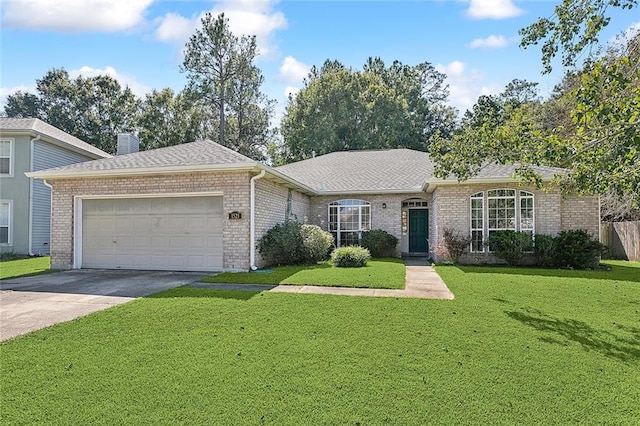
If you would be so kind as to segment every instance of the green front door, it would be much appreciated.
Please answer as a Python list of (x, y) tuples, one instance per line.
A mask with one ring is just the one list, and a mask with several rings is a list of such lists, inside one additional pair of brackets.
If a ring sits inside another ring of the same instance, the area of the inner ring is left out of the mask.
[(428, 210), (424, 209), (411, 209), (409, 212), (409, 252), (416, 253), (425, 253), (429, 251), (428, 242)]

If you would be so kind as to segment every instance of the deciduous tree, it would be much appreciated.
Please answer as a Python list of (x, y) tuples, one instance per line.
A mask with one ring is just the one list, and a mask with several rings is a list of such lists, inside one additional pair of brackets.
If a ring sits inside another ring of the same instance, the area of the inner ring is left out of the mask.
[(203, 118), (186, 94), (181, 92), (176, 94), (169, 87), (161, 90), (154, 90), (146, 95), (141, 105), (140, 112), (136, 120), (136, 127), (141, 144), (140, 150), (152, 149), (194, 141), (200, 137)]
[(414, 67), (407, 66), (397, 61), (387, 68), (382, 60), (370, 58), (362, 71), (347, 68), (337, 61), (328, 61), (319, 69), (313, 67), (300, 92), (291, 98), (281, 125), (281, 131), (284, 138), (278, 162), (291, 162), (335, 151), (363, 149), (409, 148), (427, 151), (431, 137), (435, 132), (448, 133), (453, 127), (455, 112), (445, 104), (448, 93), (444, 80), (445, 76), (427, 62)]
[(52, 69), (42, 78), (36, 81), (36, 95), (19, 92), (8, 97), (5, 115), (12, 117), (31, 117), (38, 118), (107, 152), (114, 153), (116, 146), (116, 133), (124, 131), (132, 130), (139, 105), (139, 101), (128, 87), (122, 88), (118, 81), (106, 75), (85, 78), (80, 76), (72, 80), (65, 69)]

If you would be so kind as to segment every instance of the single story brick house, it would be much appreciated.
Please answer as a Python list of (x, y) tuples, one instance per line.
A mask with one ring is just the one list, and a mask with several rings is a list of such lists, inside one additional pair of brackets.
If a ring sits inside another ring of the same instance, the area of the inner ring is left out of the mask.
[[(454, 179), (438, 179), (433, 176), (433, 165), (427, 153), (406, 149), (337, 152), (275, 168), (262, 164), (211, 141), (198, 141), (190, 143), (28, 173), (29, 177), (44, 179), (52, 188), (51, 263), (56, 269), (91, 268), (212, 271), (221, 270), (245, 270), (264, 265), (255, 244), (269, 228), (290, 218), (318, 225), (334, 234), (338, 246), (357, 243), (361, 232), (372, 229), (383, 229), (401, 240), (396, 254), (427, 254), (434, 256), (444, 228), (451, 227), (473, 239), (466, 262), (491, 262), (493, 257), (482, 244), (492, 230), (511, 229), (553, 235), (568, 229), (585, 229), (599, 237), (599, 199), (595, 196), (563, 196), (557, 189), (545, 192), (532, 187), (518, 185), (512, 177), (514, 167), (493, 165), (485, 168), (477, 176), (462, 183)], [(546, 180), (562, 170), (540, 166), (538, 170)]]

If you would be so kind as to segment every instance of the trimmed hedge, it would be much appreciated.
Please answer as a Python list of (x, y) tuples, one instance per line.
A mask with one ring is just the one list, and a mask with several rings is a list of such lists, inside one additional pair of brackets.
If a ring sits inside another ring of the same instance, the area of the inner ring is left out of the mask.
[(489, 236), (486, 245), (490, 247), (490, 250), (494, 252), (496, 256), (505, 260), (506, 260), (509, 265), (518, 265), (524, 257), (526, 251), (529, 251), (533, 248), (532, 243), (531, 234), (509, 230), (501, 230), (493, 233)]
[[(533, 245), (533, 252), (538, 266), (583, 269), (597, 268), (602, 255), (607, 248), (585, 230), (579, 229), (575, 230), (563, 231), (556, 237), (539, 234), (535, 236), (535, 241)], [(487, 244), (497, 257), (501, 258), (511, 265), (517, 265), (532, 248), (531, 234), (507, 230), (494, 232), (488, 239)]]
[(381, 229), (367, 231), (362, 233), (361, 244), (362, 247), (368, 249), (372, 257), (378, 258), (392, 256), (394, 253), (398, 240), (396, 237)]
[(334, 250), (331, 255), (331, 260), (334, 266), (339, 267), (361, 267), (366, 266), (367, 262), (372, 258), (369, 250), (359, 246), (348, 246), (346, 247), (341, 247)]
[(330, 248), (333, 244), (333, 236), (316, 225), (301, 224), (295, 221), (288, 221), (278, 224), (268, 230), (258, 243), (258, 250), (268, 264), (273, 265), (289, 265), (313, 263), (326, 259)]

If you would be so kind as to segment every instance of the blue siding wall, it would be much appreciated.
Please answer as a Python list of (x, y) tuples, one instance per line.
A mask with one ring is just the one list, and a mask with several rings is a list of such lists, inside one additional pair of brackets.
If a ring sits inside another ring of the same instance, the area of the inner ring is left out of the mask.
[[(41, 254), (49, 254), (50, 232), (51, 193), (49, 188), (45, 186), (42, 180), (36, 179), (32, 179), (32, 245), (31, 252)], [(33, 171), (41, 170), (85, 161), (92, 160), (92, 158), (64, 149), (46, 142), (34, 141), (33, 162)]]

